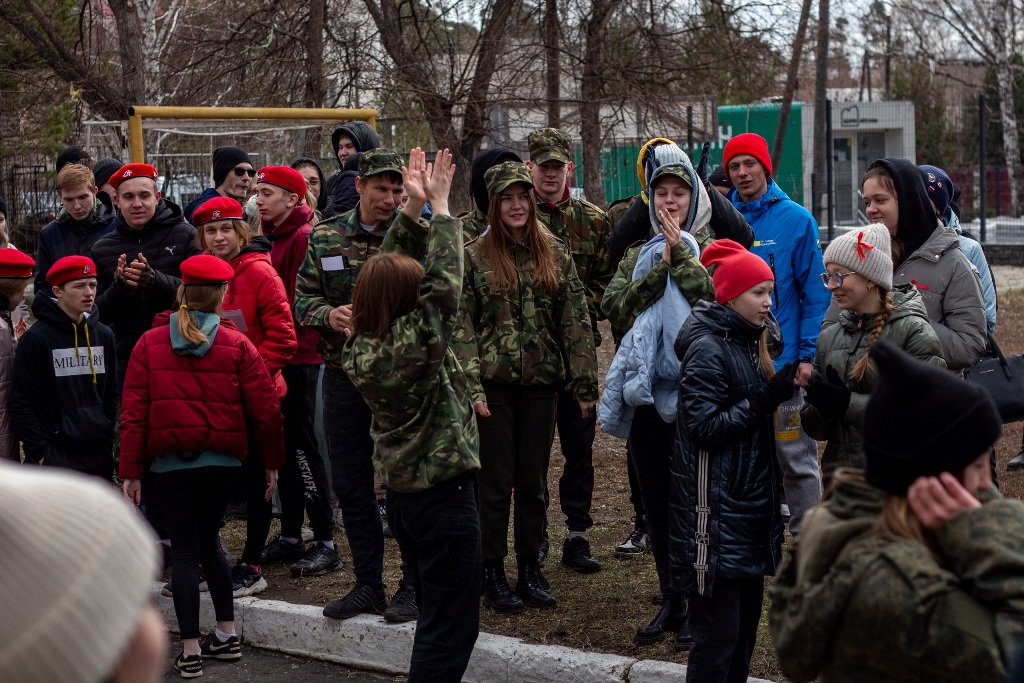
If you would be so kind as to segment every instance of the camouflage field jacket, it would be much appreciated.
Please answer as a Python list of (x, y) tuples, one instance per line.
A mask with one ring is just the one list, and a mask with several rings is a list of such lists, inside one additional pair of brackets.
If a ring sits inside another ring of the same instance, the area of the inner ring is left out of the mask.
[(597, 361), (585, 299), (584, 285), (577, 274), (566, 244), (547, 234), (558, 278), (558, 290), (553, 293), (532, 283), (534, 272), (533, 257), (527, 244), (509, 241), (507, 247), (516, 268), (518, 283), (511, 292), (501, 291), (493, 282), (492, 269), (478, 239), (467, 245), (465, 251), (463, 294), (463, 324), (456, 338), (456, 349), (470, 382), (475, 401), (486, 401), (481, 381), (563, 387), (579, 401), (596, 400), (598, 396)]
[[(371, 432), (375, 445), (374, 466), (386, 486), (394, 491), (408, 493), (422, 490), (479, 467), (477, 428), (467, 378), (449, 344), (458, 323), (463, 279), (462, 224), (458, 219), (434, 214), (430, 222), (423, 260), (425, 271), (416, 310), (393, 321), (389, 334), (382, 339), (353, 334), (339, 352), (339, 362), (373, 413)], [(418, 226), (406, 220), (402, 226), (411, 232)]]
[(828, 500), (807, 514), (800, 535), (788, 551), (770, 594), (769, 624), (783, 674), (794, 682), (817, 680), (822, 683), (874, 681), (1000, 682), (1024, 634), (1024, 503), (1002, 498), (994, 489), (978, 494), (982, 507), (958, 515), (934, 532), (940, 564), (921, 542), (884, 535), (874, 527), (887, 494), (857, 481), (841, 480)]

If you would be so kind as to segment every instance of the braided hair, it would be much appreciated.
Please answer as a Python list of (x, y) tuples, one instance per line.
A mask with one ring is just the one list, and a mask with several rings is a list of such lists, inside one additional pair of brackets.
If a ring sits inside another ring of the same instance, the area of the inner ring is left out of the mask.
[(893, 300), (889, 293), (880, 288), (877, 290), (883, 306), (876, 317), (874, 326), (870, 334), (864, 354), (849, 373), (849, 377), (857, 381), (862, 381), (873, 372), (869, 359), (870, 349), (880, 336), (887, 321), (893, 312), (894, 306)]

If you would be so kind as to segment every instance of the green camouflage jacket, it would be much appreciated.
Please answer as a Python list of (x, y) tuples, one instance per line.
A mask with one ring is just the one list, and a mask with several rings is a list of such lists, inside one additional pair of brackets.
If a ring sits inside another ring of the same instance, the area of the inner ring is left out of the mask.
[(355, 280), (362, 265), (371, 257), (382, 250), (389, 227), (400, 213), (393, 217), (388, 226), (379, 226), (371, 232), (364, 230), (359, 223), (359, 203), (352, 210), (315, 226), (310, 234), (306, 257), (297, 274), (294, 310), (299, 324), (320, 333), (318, 351), (329, 369), (344, 375), (339, 355), (346, 341), (346, 335), (331, 328), (328, 323), (328, 315), (334, 307), (351, 304)]
[(487, 226), (487, 216), (475, 207), (472, 212), (467, 212), (459, 215), (459, 219), (462, 221), (464, 230), (464, 239), (466, 244), (483, 234)]
[(534, 270), (532, 257), (527, 244), (509, 241), (508, 248), (517, 269), (519, 285), (516, 291), (506, 295), (492, 284), (492, 270), (478, 240), (466, 245), (463, 292), (463, 325), (456, 337), (456, 349), (472, 387), (474, 401), (486, 401), (481, 382), (485, 380), (514, 384), (542, 385), (566, 388), (579, 401), (596, 400), (598, 396), (597, 361), (584, 296), (584, 285), (578, 276), (566, 245), (546, 232), (554, 259), (560, 287), (555, 294), (532, 284)]
[(888, 494), (862, 483), (847, 479), (838, 481), (831, 498), (805, 516), (801, 533), (787, 552), (770, 594), (769, 624), (783, 674), (793, 682), (934, 681), (1000, 681), (1024, 635), (1024, 506), (1020, 501), (1003, 499), (994, 489), (978, 494), (982, 507), (958, 515), (935, 532), (937, 551), (945, 560), (941, 566), (920, 542), (884, 535), (874, 527)]
[[(355, 333), (338, 353), (339, 362), (373, 413), (371, 432), (375, 444), (374, 467), (388, 489), (406, 493), (424, 490), (464, 472), (479, 469), (478, 432), (467, 379), (448, 343), (460, 322), (463, 262), (462, 227), (460, 220), (435, 214), (430, 222), (425, 248), (424, 274), (416, 310), (393, 321), (387, 338), (371, 338)], [(406, 219), (402, 226), (412, 234), (419, 226)]]
[(671, 267), (661, 258), (643, 279), (633, 281), (632, 277), (643, 242), (630, 247), (620, 262), (615, 276), (607, 287), (601, 307), (611, 326), (616, 337), (621, 338), (632, 326), (636, 318), (659, 299), (664, 291), (669, 273), (688, 303), (693, 305), (702, 300), (714, 301), (714, 288), (711, 276), (685, 243), (680, 242), (672, 248), (672, 262)]
[(600, 346), (601, 340), (596, 322), (604, 318), (600, 310), (601, 302), (613, 271), (607, 251), (607, 244), (613, 225), (605, 212), (591, 203), (570, 197), (552, 207), (534, 192), (539, 220), (557, 237), (569, 245), (578, 276), (586, 288), (586, 300), (591, 322), (595, 346)]

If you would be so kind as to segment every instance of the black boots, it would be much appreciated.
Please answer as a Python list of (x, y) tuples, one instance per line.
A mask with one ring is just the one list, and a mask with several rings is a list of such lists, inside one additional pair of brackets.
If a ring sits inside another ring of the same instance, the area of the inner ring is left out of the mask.
[(634, 642), (639, 645), (649, 645), (663, 640), (671, 634), (676, 633), (685, 628), (686, 616), (686, 609), (682, 593), (674, 592), (665, 592), (665, 601), (658, 613), (648, 625), (638, 629), (634, 638)]
[(499, 561), (485, 561), (483, 569), (484, 573), (483, 584), (483, 601), (486, 606), (499, 613), (519, 613), (525, 609), (525, 604), (512, 590), (506, 578), (503, 562)]
[(1006, 467), (1007, 471), (1013, 471), (1024, 468), (1024, 445), (1022, 445), (1020, 452), (1008, 462)]
[(549, 585), (541, 574), (539, 565), (535, 558), (529, 557), (517, 557), (518, 577), (515, 593), (527, 606), (544, 609), (557, 607), (557, 602), (545, 587)]

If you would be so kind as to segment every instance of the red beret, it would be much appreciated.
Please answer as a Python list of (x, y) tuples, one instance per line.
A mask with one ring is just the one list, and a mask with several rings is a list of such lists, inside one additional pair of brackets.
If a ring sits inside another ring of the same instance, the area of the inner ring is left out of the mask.
[(740, 155), (749, 155), (754, 157), (763, 167), (767, 176), (771, 176), (773, 172), (770, 154), (768, 148), (767, 141), (759, 135), (752, 133), (744, 133), (732, 137), (727, 143), (723, 151), (723, 164), (725, 168), (726, 177), (732, 181), (728, 168), (730, 160), (734, 157)]
[(130, 163), (123, 166), (110, 176), (108, 182), (115, 190), (123, 181), (141, 177), (150, 178), (157, 182), (158, 178), (157, 170), (153, 165), (142, 163)]
[(193, 225), (198, 226), (209, 222), (221, 220), (244, 220), (244, 213), (241, 204), (233, 198), (221, 196), (210, 199), (201, 204), (193, 213)]
[(275, 185), (282, 188), (291, 193), (297, 194), (300, 198), (304, 198), (307, 190), (307, 186), (305, 178), (300, 172), (287, 166), (268, 166), (260, 169), (256, 177), (257, 184), (262, 183), (267, 183)]
[(0, 248), (0, 278), (26, 278), (31, 277), (35, 264), (34, 260), (28, 255), (14, 248)]
[(64, 257), (55, 262), (47, 273), (46, 280), (52, 286), (61, 286), (69, 281), (97, 276), (96, 266), (89, 257), (78, 255)]
[(230, 264), (220, 258), (210, 255), (197, 255), (185, 259), (181, 264), (182, 283), (188, 285), (217, 285), (225, 283), (233, 277), (235, 271)]

